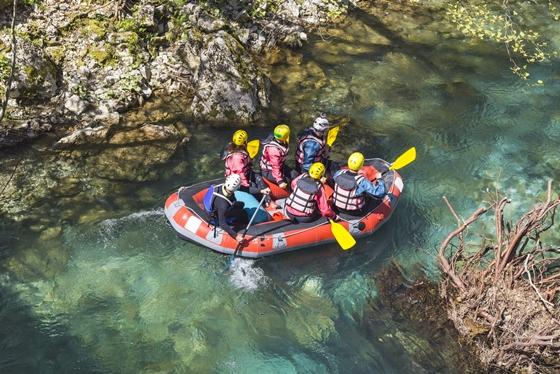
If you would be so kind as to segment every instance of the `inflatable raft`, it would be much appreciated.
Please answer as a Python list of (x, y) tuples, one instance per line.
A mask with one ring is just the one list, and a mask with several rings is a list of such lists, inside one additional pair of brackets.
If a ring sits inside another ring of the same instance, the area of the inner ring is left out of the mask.
[[(321, 218), (313, 222), (294, 224), (283, 213), (284, 198), (276, 201), (277, 209), (267, 209), (268, 220), (253, 225), (248, 231), (246, 237), (246, 243), (238, 253), (243, 257), (256, 258), (331, 243), (336, 241), (331, 232), (330, 224), (327, 219)], [(232, 254), (235, 250), (238, 242), (218, 227), (209, 224), (209, 215), (203, 210), (203, 198), (210, 185), (224, 182), (221, 179), (203, 182), (181, 189), (181, 196), (176, 192), (169, 196), (165, 203), (165, 214), (172, 227), (181, 238), (189, 240), (221, 253)], [(388, 194), (382, 199), (368, 198), (364, 216), (358, 217), (342, 214), (340, 223), (347, 228), (356, 239), (365, 236), (370, 235), (389, 219), (397, 204), (403, 189), (403, 182), (401, 176), (393, 169), (382, 176), (386, 183)], [(363, 171), (368, 179), (373, 180), (377, 172), (386, 172), (389, 168), (389, 163), (380, 159), (367, 159)], [(246, 208), (249, 204), (254, 211), (255, 205), (246, 203)]]

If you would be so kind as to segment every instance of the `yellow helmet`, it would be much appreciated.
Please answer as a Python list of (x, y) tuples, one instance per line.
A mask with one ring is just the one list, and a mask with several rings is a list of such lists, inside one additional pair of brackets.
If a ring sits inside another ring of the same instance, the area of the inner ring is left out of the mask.
[(359, 152), (354, 152), (349, 156), (348, 161), (348, 168), (353, 171), (359, 171), (362, 167), (364, 163), (365, 159), (363, 154)]
[(325, 167), (321, 162), (317, 162), (312, 164), (308, 172), (311, 178), (318, 180), (322, 178), (324, 176), (325, 172)]
[(246, 144), (248, 139), (248, 135), (246, 131), (244, 130), (238, 130), (234, 132), (232, 139), (232, 141), (235, 145), (240, 146), (244, 145)]
[(275, 139), (288, 143), (289, 141), (290, 133), (290, 129), (288, 125), (284, 124), (280, 124), (275, 127), (274, 131), (274, 135)]

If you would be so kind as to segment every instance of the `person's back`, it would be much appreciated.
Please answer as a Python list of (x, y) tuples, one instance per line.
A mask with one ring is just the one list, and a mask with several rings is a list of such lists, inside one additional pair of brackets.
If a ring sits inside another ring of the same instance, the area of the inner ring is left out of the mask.
[(296, 170), (301, 173), (307, 172), (312, 164), (317, 162), (326, 163), (327, 155), (326, 134), (329, 127), (329, 121), (323, 116), (316, 118), (313, 125), (299, 133), (298, 135), (295, 158)]
[(361, 210), (365, 205), (365, 193), (358, 194), (357, 192), (359, 184), (366, 178), (353, 170), (346, 169), (345, 170), (341, 170), (335, 174), (334, 179), (335, 184), (334, 187), (333, 202), (334, 206), (342, 212), (355, 211)]
[(266, 139), (263, 143), (263, 148), (260, 163), (261, 172), (263, 177), (285, 189), (287, 188), (288, 182), (293, 180), (292, 171), (285, 163), (289, 150), (289, 142), (290, 130), (287, 125), (279, 125), (275, 127), (273, 135)]
[(292, 192), (286, 201), (286, 213), (294, 222), (310, 222), (317, 219), (320, 215), (331, 218), (336, 216), (329, 205), (325, 195), (324, 188), (320, 181), (325, 172), (325, 168), (323, 164), (319, 163), (314, 163), (310, 168), (308, 173), (304, 173), (292, 181)]
[(333, 202), (335, 210), (339, 213), (344, 213), (352, 215), (362, 215), (366, 204), (366, 197), (369, 195), (379, 198), (384, 196), (385, 192), (385, 185), (382, 179), (376, 180), (375, 184), (370, 181), (366, 178), (360, 172), (363, 166), (365, 159), (362, 153), (356, 152), (351, 154), (348, 160), (348, 169), (342, 169), (335, 173), (334, 178), (335, 183), (334, 187)]
[(250, 177), (252, 167), (250, 158), (246, 148), (248, 137), (247, 131), (241, 130), (237, 130), (232, 137), (232, 142), (226, 146), (225, 153), (223, 157), (225, 165), (225, 176), (227, 177), (233, 174), (238, 174), (241, 178), (241, 186), (248, 188), (250, 185)]

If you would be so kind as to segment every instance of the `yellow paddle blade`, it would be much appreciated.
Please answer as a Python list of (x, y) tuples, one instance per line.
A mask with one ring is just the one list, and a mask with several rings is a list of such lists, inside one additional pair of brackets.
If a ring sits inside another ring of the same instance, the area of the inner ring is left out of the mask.
[(327, 143), (330, 148), (334, 143), (337, 137), (338, 133), (340, 129), (340, 126), (335, 126), (328, 131), (327, 138)]
[(389, 169), (390, 170), (397, 170), (409, 164), (415, 160), (416, 158), (416, 147), (412, 147), (409, 149), (396, 159), (391, 165)]
[(351, 248), (356, 244), (356, 240), (352, 236), (346, 229), (344, 226), (332, 220), (329, 220), (331, 225), (331, 230), (333, 235), (340, 246), (343, 250), (347, 250)]
[(248, 142), (246, 147), (247, 151), (248, 152), (251, 159), (253, 159), (257, 154), (259, 150), (260, 145), (260, 141), (257, 139), (253, 140)]

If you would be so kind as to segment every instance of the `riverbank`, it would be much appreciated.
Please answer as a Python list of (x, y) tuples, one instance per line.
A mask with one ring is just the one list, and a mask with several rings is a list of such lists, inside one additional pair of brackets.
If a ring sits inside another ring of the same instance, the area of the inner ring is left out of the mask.
[[(61, 142), (66, 146), (78, 137), (82, 139), (94, 133), (94, 138), (104, 138), (105, 133), (121, 122), (123, 113), (139, 106), (152, 97), (171, 97), (176, 99), (177, 109), (192, 121), (212, 125), (228, 125), (245, 126), (262, 122), (270, 101), (270, 83), (262, 70), (261, 56), (278, 47), (300, 46), (307, 41), (309, 31), (343, 18), (349, 8), (346, 1), (280, 2), (266, 0), (246, 3), (142, 0), (135, 2), (124, 1), (63, 2), (46, 0), (18, 6), (15, 29), (17, 49), (16, 69), (7, 114), (0, 137), (0, 146), (14, 145), (50, 131), (76, 133)], [(0, 31), (1, 93), (5, 91), (11, 56), (10, 12), (6, 11), (1, 22), (3, 27)], [(10, 2), (4, 2), (2, 7), (8, 11)]]

